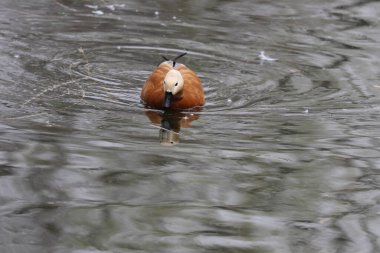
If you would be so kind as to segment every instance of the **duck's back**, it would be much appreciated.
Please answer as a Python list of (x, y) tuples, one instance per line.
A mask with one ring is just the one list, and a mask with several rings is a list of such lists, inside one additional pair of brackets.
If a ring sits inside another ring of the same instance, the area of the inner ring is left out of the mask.
[(184, 65), (180, 63), (177, 69), (182, 75), (184, 80), (184, 84), (183, 95), (181, 100), (174, 100), (172, 104), (173, 104), (173, 108), (190, 108), (198, 106), (203, 106), (205, 102), (204, 93), (203, 87), (199, 78), (196, 73)]

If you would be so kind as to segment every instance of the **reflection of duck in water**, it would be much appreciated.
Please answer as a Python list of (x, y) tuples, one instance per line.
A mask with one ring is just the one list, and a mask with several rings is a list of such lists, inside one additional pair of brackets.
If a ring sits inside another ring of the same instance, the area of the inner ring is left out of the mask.
[(190, 127), (191, 122), (198, 119), (200, 115), (194, 114), (186, 114), (176, 111), (167, 111), (163, 112), (155, 111), (146, 111), (145, 113), (150, 120), (154, 124), (160, 124), (160, 130), (159, 135), (160, 143), (164, 145), (174, 145), (179, 143), (179, 133), (181, 128), (185, 128)]
[(183, 64), (177, 63), (175, 61), (187, 53), (184, 53), (170, 60), (164, 57), (165, 61), (160, 64), (159, 65), (148, 78), (143, 87), (141, 94), (141, 98), (144, 104), (147, 106), (159, 109), (186, 109), (203, 106), (205, 102), (203, 88), (200, 80), (195, 73)]

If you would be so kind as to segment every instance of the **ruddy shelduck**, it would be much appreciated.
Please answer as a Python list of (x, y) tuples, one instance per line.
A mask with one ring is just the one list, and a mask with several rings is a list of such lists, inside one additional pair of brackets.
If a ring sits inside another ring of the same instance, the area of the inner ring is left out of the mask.
[(183, 53), (171, 60), (163, 57), (165, 61), (158, 65), (158, 66), (147, 79), (143, 87), (141, 94), (141, 100), (146, 106), (158, 109), (183, 109), (198, 108), (204, 105), (205, 99), (203, 87), (199, 78), (194, 72), (183, 64), (175, 62), (187, 53)]

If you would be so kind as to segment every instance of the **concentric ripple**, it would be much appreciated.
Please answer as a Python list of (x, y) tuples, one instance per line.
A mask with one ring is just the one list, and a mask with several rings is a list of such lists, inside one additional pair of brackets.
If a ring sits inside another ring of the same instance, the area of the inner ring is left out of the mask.
[[(285, 61), (286, 55), (271, 53), (277, 57), (282, 57), (276, 62), (266, 62), (259, 59), (255, 52), (250, 52), (251, 56), (231, 59), (226, 55), (222, 55), (218, 51), (192, 51), (183, 59), (183, 63), (194, 69), (202, 79), (206, 95), (206, 104), (201, 114), (251, 114), (269, 107), (274, 110), (295, 105), (302, 107), (310, 107), (319, 103), (327, 103), (338, 98), (344, 98), (346, 92), (326, 69), (315, 66), (304, 67), (302, 60), (299, 65), (293, 63), (291, 67), (287, 64), (289, 60)], [(132, 45), (115, 45), (80, 49), (82, 53), (76, 52), (69, 55), (63, 55), (59, 57), (75, 59), (68, 67), (61, 66), (57, 62), (52, 62), (63, 73), (72, 78), (81, 78), (80, 85), (86, 99), (90, 100), (100, 108), (124, 107), (134, 110), (141, 109), (139, 94), (145, 80), (160, 61), (161, 55), (172, 56), (184, 51), (180, 49)], [(324, 60), (327, 65), (336, 60), (335, 56), (326, 55)], [(297, 58), (310, 57), (310, 52), (299, 52)]]
[[(143, 108), (140, 102), (139, 93), (144, 82), (163, 55), (172, 56), (187, 50), (189, 54), (181, 60), (200, 76), (203, 82), (206, 94), (206, 104), (201, 114), (224, 115), (249, 115), (262, 111), (287, 109), (301, 111), (305, 108), (317, 107), (325, 109), (349, 106), (345, 101), (364, 96), (351, 93), (353, 83), (341, 81), (342, 72), (336, 70), (347, 62), (345, 51), (347, 47), (335, 40), (322, 36), (313, 29), (308, 30), (300, 29), (301, 23), (305, 21), (302, 15), (289, 26), (284, 22), (294, 10), (288, 8), (273, 21), (278, 29), (289, 30), (293, 34), (283, 39), (284, 34), (280, 32), (271, 34), (272, 44), (265, 34), (274, 32), (262, 30), (270, 20), (262, 19), (249, 31), (241, 29), (252, 18), (238, 14), (245, 9), (234, 7), (235, 12), (229, 13), (237, 22), (226, 26), (216, 26), (212, 37), (207, 37), (205, 31), (209, 28), (191, 19), (184, 20), (164, 13), (158, 14), (143, 12), (126, 5), (120, 5), (114, 10), (102, 4), (95, 5), (106, 14), (98, 15), (93, 13), (91, 8), (76, 3), (71, 6), (63, 0), (53, 8), (59, 9), (64, 5), (64, 11), (73, 14), (73, 19), (57, 24), (57, 30), (48, 38), (58, 44), (66, 46), (66, 50), (49, 52), (50, 58), (40, 59), (40, 50), (25, 55), (31, 61), (30, 73), (35, 65), (43, 64), (48, 85), (36, 87), (34, 93), (29, 94), (28, 103), (42, 101), (46, 104), (51, 103), (53, 98), (64, 103), (70, 99), (70, 108), (74, 103), (79, 106), (86, 104), (102, 110), (122, 109), (129, 110), (139, 110)], [(194, 39), (181, 37), (179, 31), (187, 31), (190, 35), (194, 30), (198, 31)], [(278, 61), (268, 61), (258, 58), (261, 50)], [(320, 47), (327, 44), (338, 47), (338, 51), (322, 51)], [(268, 9), (278, 13), (280, 6), (272, 6)], [(106, 30), (101, 33), (96, 33), (97, 28), (107, 26)], [(33, 24), (41, 22), (39, 18), (27, 20)], [(146, 38), (139, 38), (141, 29), (145, 30)], [(36, 40), (36, 48), (43, 42)], [(238, 35), (242, 39), (238, 41), (233, 39)], [(223, 8), (231, 8), (230, 4), (226, 4)], [(156, 36), (168, 32), (172, 32), (164, 36)], [(230, 29), (234, 30), (235, 34), (229, 34)], [(124, 33), (128, 33), (129, 37), (125, 39)], [(130, 18), (136, 22), (130, 23)], [(176, 43), (170, 43), (174, 38)], [(73, 40), (79, 43), (73, 45)]]

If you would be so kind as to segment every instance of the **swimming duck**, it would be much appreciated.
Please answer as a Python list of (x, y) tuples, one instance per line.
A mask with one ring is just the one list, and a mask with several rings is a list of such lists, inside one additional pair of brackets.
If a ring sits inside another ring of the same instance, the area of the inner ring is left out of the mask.
[(183, 64), (175, 62), (181, 57), (188, 53), (183, 53), (171, 60), (163, 56), (164, 61), (160, 64), (158, 66), (147, 79), (143, 87), (141, 94), (141, 100), (146, 106), (158, 109), (188, 109), (203, 106), (205, 102), (203, 87), (199, 78), (193, 71)]

